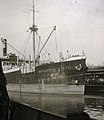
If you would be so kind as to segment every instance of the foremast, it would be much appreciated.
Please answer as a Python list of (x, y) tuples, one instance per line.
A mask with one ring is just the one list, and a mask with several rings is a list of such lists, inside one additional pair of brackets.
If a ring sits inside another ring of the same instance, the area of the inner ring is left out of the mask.
[(34, 69), (35, 71), (36, 62), (35, 61), (36, 57), (35, 50), (35, 39), (36, 33), (38, 29), (36, 25), (35, 24), (35, 9), (34, 0), (33, 1), (33, 11), (32, 9), (33, 13), (33, 23), (32, 27), (29, 28), (33, 34), (33, 61)]

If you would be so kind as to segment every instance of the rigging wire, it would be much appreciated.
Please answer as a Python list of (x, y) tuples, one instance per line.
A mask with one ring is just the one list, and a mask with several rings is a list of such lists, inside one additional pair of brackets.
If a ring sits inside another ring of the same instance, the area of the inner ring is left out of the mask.
[(36, 45), (36, 56), (38, 56), (40, 43), (40, 35), (39, 37), (36, 33), (36, 42), (37, 40)]
[(58, 60), (58, 47), (57, 42), (56, 31), (55, 32), (55, 38), (56, 50), (56, 57)]
[(39, 50), (40, 46), (41, 37), (39, 36), (38, 48), (37, 55), (39, 54)]
[[(52, 61), (52, 59), (47, 50), (45, 46), (44, 48), (46, 52), (44, 53), (47, 53), (51, 61)], [(40, 41), (43, 47), (43, 43), (41, 39), (40, 40)], [(38, 33), (38, 32), (35, 33), (39, 36), (40, 36)], [(39, 51), (38, 54), (39, 56)], [(37, 55), (37, 57), (38, 57), (38, 56)]]
[(20, 50), (21, 52), (22, 50), (22, 49), (25, 45), (28, 40), (31, 33), (27, 36), (27, 37), (22, 46)]
[(27, 48), (27, 47), (28, 44), (31, 36), (31, 32), (30, 30), (29, 38), (27, 40), (27, 45), (26, 44), (23, 54), (24, 56)]
[(43, 49), (51, 36), (54, 30), (56, 30), (56, 26), (54, 26), (54, 28), (50, 34), (45, 42), (42, 47), (39, 53), (40, 54)]
[(10, 44), (7, 42), (8, 45), (12, 48), (19, 54), (23, 56), (25, 58), (27, 57), (25, 56), (15, 48)]

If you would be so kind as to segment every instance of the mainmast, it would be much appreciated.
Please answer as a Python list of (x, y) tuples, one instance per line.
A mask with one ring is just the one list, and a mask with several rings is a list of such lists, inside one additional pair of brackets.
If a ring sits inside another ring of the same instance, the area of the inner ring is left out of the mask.
[[(33, 15), (33, 23), (32, 27), (28, 28), (32, 31), (30, 32), (33, 32), (33, 58), (34, 70), (35, 70), (36, 64), (35, 60), (36, 62), (36, 56), (35, 52), (36, 54), (35, 45), (35, 40), (37, 32), (38, 29), (36, 24), (35, 21), (35, 11), (36, 13), (35, 9), (34, 0), (33, 1), (33, 11), (32, 9)], [(55, 29), (56, 31), (56, 27), (55, 25), (52, 31), (48, 37), (46, 41), (43, 45), (39, 53), (38, 52), (38, 56), (39, 56), (45, 46), (52, 34)]]
[(38, 29), (36, 25), (35, 24), (35, 11), (34, 0), (33, 1), (33, 11), (32, 9), (33, 13), (33, 23), (32, 27), (30, 27), (31, 32), (33, 32), (33, 58), (34, 70), (35, 70), (36, 63), (35, 62), (36, 57), (35, 52), (35, 36)]

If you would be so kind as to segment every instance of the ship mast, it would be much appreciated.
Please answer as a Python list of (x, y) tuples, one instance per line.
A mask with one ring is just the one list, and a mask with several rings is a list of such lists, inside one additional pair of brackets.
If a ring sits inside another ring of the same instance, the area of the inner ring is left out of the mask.
[(28, 28), (32, 31), (30, 32), (33, 32), (33, 58), (34, 70), (35, 70), (36, 63), (35, 62), (36, 57), (35, 52), (35, 36), (38, 29), (36, 25), (35, 24), (35, 11), (34, 0), (33, 1), (33, 11), (32, 9), (33, 13), (33, 23), (32, 27)]

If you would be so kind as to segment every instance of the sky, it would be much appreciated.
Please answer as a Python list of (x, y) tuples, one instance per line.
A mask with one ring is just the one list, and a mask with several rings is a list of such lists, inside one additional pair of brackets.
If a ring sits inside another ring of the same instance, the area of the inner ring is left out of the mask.
[[(46, 48), (48, 52), (52, 58), (54, 60), (58, 59), (60, 51), (61, 53), (62, 51), (64, 58), (67, 54), (67, 49), (71, 55), (82, 54), (82, 51), (84, 51), (86, 56), (87, 64), (94, 65), (104, 65), (104, 54), (103, 56), (104, 51), (103, 47), (104, 43), (104, 0), (34, 0), (36, 13), (35, 11), (35, 22), (38, 28), (38, 32), (41, 37), (42, 42), (44, 43), (53, 29), (53, 26), (56, 26), (56, 31), (54, 31), (46, 45)], [(32, 23), (32, 0), (0, 0), (0, 38), (5, 38), (7, 39), (9, 44), (10, 44), (19, 51), (26, 54), (28, 56), (33, 53), (32, 52), (32, 34), (29, 40), (26, 39), (29, 38), (30, 33), (29, 28), (31, 27)], [(13, 52), (15, 52), (9, 45), (8, 48), (8, 53)], [(1, 52), (2, 46), (0, 42), (0, 54)], [(27, 46), (26, 44), (28, 44), (28, 48)], [(45, 54), (45, 50), (43, 54)]]

